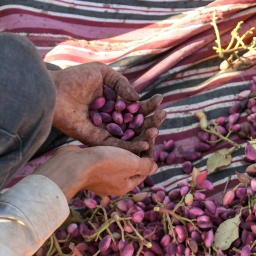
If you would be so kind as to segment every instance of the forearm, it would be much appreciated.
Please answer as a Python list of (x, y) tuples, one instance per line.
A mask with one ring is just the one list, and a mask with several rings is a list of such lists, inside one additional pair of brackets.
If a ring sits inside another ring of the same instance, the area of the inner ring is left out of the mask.
[(64, 221), (67, 217), (69, 213), (68, 205), (65, 197), (61, 190), (54, 182), (43, 176), (39, 175), (30, 175), (11, 188), (1, 195), (0, 200), (0, 255), (17, 256), (19, 255), (26, 256), (32, 255), (46, 240)]

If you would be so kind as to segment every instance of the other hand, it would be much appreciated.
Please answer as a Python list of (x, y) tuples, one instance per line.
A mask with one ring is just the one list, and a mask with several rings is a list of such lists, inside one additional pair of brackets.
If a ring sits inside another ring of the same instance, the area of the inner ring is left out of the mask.
[(72, 199), (76, 193), (82, 189), (86, 189), (92, 191), (101, 196), (110, 195), (123, 195), (130, 191), (144, 180), (147, 176), (155, 173), (157, 169), (157, 166), (151, 158), (145, 157), (140, 157), (126, 150), (120, 148), (108, 146), (101, 146), (85, 148), (83, 149), (77, 146), (65, 146), (60, 148), (52, 158), (38, 168), (35, 173), (43, 175), (54, 181), (61, 189), (66, 196), (68, 201)]

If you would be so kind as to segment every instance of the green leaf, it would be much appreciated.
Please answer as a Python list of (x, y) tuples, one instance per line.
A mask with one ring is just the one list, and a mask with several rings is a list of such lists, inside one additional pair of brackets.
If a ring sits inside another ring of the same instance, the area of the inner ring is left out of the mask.
[(211, 173), (223, 167), (224, 167), (228, 166), (231, 162), (232, 161), (232, 157), (228, 149), (226, 148), (219, 150), (214, 153), (208, 158), (207, 163), (207, 168), (209, 173)]
[(220, 224), (216, 231), (214, 239), (214, 246), (222, 250), (226, 250), (231, 247), (232, 242), (239, 238), (239, 231), (240, 217), (240, 213), (233, 218), (227, 220)]

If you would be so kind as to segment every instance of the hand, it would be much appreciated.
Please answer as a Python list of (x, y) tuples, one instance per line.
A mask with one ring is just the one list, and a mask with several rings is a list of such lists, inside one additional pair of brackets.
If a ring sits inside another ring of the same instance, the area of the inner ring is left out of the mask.
[(110, 195), (123, 195), (130, 191), (144, 180), (147, 176), (155, 173), (157, 169), (157, 166), (151, 158), (144, 157), (140, 157), (126, 150), (120, 148), (108, 146), (101, 146), (85, 148), (83, 149), (77, 146), (65, 146), (60, 148), (52, 158), (38, 168), (35, 173), (43, 175), (54, 181), (61, 189), (65, 195), (68, 201), (72, 199), (76, 193), (82, 189), (86, 189), (92, 191), (101, 196)]
[[(103, 85), (107, 85), (116, 91), (118, 95), (127, 101), (139, 101), (139, 96), (131, 86), (126, 78), (103, 63), (93, 62), (67, 68), (63, 70), (49, 72), (52, 77), (57, 89), (56, 109), (53, 122), (53, 126), (72, 138), (76, 139), (89, 146), (105, 145), (116, 146), (128, 150), (137, 154), (141, 152), (149, 149), (149, 144), (152, 143), (152, 135), (149, 129), (153, 127), (158, 128), (166, 117), (165, 111), (161, 110), (156, 111), (153, 115), (145, 119), (144, 125), (140, 129), (141, 135), (130, 141), (124, 141), (114, 137), (106, 130), (102, 128), (94, 126), (91, 121), (89, 115), (89, 106), (92, 101), (103, 94)], [(162, 95), (156, 95), (148, 100), (141, 102), (141, 108), (140, 112), (145, 116), (156, 110), (162, 100)]]

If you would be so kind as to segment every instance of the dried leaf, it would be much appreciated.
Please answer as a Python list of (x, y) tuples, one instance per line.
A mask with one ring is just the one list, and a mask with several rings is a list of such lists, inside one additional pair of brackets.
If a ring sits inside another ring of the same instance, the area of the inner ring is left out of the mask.
[(251, 181), (251, 178), (247, 175), (243, 173), (236, 172), (237, 178), (242, 184), (249, 185)]
[(240, 214), (239, 214), (234, 217), (235, 218), (228, 219), (219, 225), (219, 226), (216, 231), (214, 239), (214, 246), (222, 250), (226, 250), (231, 246), (232, 242), (239, 238), (239, 230), (240, 218)]
[(209, 172), (210, 173), (211, 173), (223, 167), (224, 167), (228, 166), (231, 162), (232, 161), (232, 157), (228, 149), (226, 148), (222, 149), (217, 151), (208, 158), (207, 163), (207, 168)]

